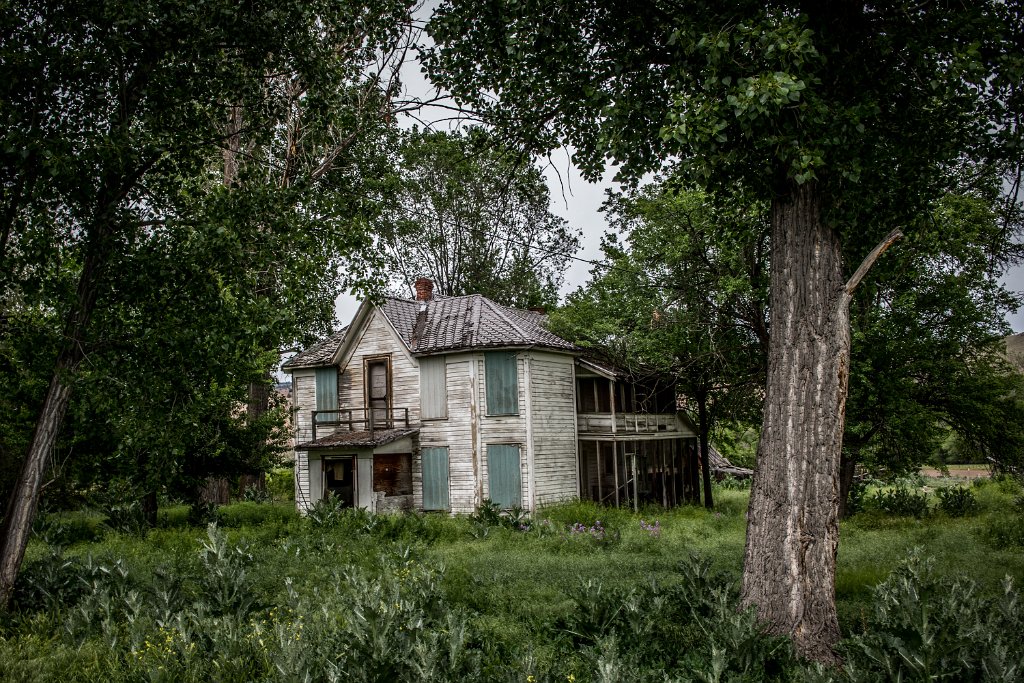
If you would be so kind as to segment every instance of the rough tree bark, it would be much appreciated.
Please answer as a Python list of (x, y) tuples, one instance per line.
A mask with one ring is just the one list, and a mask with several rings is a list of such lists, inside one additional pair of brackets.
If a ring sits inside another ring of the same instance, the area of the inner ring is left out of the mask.
[(837, 234), (823, 221), (820, 191), (814, 181), (791, 188), (790, 194), (772, 202), (771, 316), (772, 326), (764, 416), (749, 507), (741, 600), (744, 607), (754, 607), (760, 620), (776, 632), (791, 636), (798, 654), (817, 661), (839, 663), (833, 648), (841, 638), (834, 599), (835, 563), (838, 544), (839, 474), (850, 351), (849, 303), (851, 293), (872, 264), (900, 234), (893, 233), (869, 255), (850, 281), (844, 284), (841, 244)]

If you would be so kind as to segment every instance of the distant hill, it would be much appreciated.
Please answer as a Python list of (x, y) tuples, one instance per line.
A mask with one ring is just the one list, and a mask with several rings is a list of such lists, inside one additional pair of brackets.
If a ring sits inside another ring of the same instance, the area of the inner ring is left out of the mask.
[(1024, 373), (1024, 333), (1018, 333), (1005, 337), (1006, 349), (1006, 353), (1008, 360)]

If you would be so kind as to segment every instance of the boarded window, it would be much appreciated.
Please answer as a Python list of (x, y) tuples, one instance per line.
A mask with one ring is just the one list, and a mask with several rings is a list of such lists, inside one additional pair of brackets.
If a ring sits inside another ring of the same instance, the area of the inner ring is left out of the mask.
[(439, 447), (437, 448), (421, 448), (421, 455), (423, 474), (423, 510), (449, 510), (448, 447)]
[(446, 368), (444, 356), (421, 358), (419, 363), (420, 371), (421, 418), (425, 419), (440, 418), (447, 418)]
[[(316, 368), (315, 373), (315, 385), (316, 411), (336, 411), (338, 407), (338, 374), (336, 366), (327, 368)], [(340, 416), (336, 413), (317, 414), (317, 422), (336, 422)]]
[(520, 449), (518, 445), (496, 444), (489, 444), (487, 448), (489, 492), (489, 499), (503, 509), (507, 509), (521, 505), (521, 486)]
[(519, 411), (518, 406), (517, 358), (515, 352), (497, 351), (485, 353), (485, 371), (487, 415), (517, 415)]
[(373, 490), (377, 492), (384, 492), (386, 496), (412, 495), (411, 454), (375, 454), (373, 458)]

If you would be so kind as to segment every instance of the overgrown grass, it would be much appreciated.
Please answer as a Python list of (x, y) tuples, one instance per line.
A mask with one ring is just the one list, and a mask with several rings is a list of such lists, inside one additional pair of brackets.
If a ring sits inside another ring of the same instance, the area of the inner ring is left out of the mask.
[[(747, 491), (717, 489), (717, 510), (692, 507), (628, 511), (579, 502), (546, 509), (514, 524), (430, 515), (373, 516), (359, 511), (327, 512), (316, 520), (301, 519), (288, 504), (241, 503), (220, 509), (213, 528), (188, 526), (186, 508), (162, 509), (158, 527), (143, 535), (117, 532), (94, 512), (68, 513), (46, 520), (30, 547), (18, 587), (16, 609), (0, 619), (0, 671), (5, 681), (256, 680), (453, 680), (617, 681), (664, 680), (881, 680), (897, 674), (908, 680), (926, 680), (942, 667), (957, 675), (986, 666), (1007, 681), (1021, 677), (1011, 665), (1024, 657), (1017, 634), (1024, 626), (1004, 578), (1024, 579), (1024, 558), (1016, 531), (1024, 527), (1013, 482), (981, 482), (970, 489), (978, 505), (964, 516), (950, 517), (929, 492), (929, 512), (917, 518), (867, 510), (842, 525), (836, 591), (849, 671), (821, 673), (796, 661), (785, 642), (763, 635), (749, 615), (735, 611), (744, 540)], [(958, 612), (937, 603), (954, 595)], [(947, 615), (939, 627), (926, 614)]]

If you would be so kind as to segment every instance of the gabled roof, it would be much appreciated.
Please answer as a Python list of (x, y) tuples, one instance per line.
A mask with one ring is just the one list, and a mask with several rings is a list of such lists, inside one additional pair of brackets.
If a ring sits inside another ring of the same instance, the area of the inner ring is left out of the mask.
[(335, 355), (344, 340), (349, 326), (346, 326), (324, 340), (301, 352), (282, 364), (282, 369), (290, 369), (327, 366), (331, 365)]
[(548, 331), (544, 326), (546, 316), (540, 313), (515, 309), (501, 305), (481, 295), (469, 295), (454, 297), (437, 297), (427, 302), (390, 297), (386, 298), (380, 309), (389, 320), (411, 353), (421, 354), (477, 348), (528, 347), (542, 347), (572, 352), (579, 351), (577, 347)]

